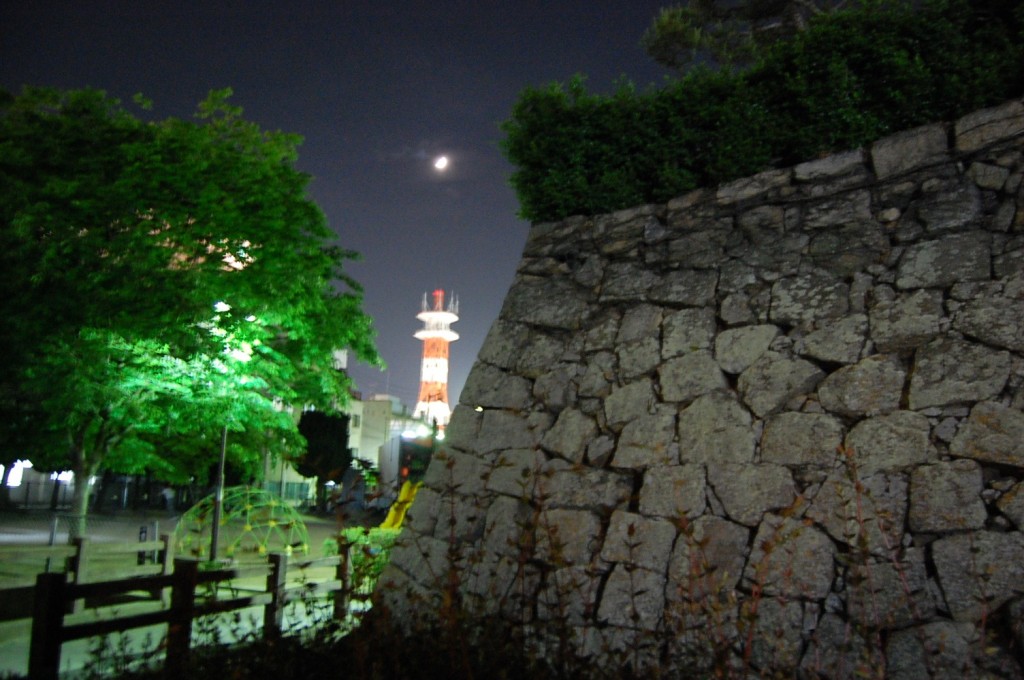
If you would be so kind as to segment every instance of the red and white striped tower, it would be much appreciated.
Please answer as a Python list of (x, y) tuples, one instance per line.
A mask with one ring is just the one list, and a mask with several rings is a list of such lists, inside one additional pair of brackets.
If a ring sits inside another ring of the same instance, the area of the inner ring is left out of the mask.
[(458, 320), (458, 299), (453, 297), (445, 309), (444, 290), (438, 289), (433, 292), (433, 307), (428, 307), (427, 294), (423, 296), (422, 310), (416, 317), (424, 323), (424, 328), (413, 335), (424, 342), (421, 370), (421, 382), (418, 401), (414, 411), (414, 417), (422, 417), (428, 422), (436, 422), (438, 427), (443, 429), (450, 420), (451, 411), (448, 401), (447, 387), (449, 364), (449, 344), (459, 338), (458, 334), (450, 329), (450, 325)]

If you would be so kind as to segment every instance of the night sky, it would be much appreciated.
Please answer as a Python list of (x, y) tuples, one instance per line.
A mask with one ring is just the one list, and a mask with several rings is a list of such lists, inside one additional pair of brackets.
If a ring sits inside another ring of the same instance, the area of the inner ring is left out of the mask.
[[(386, 372), (349, 364), (363, 396), (384, 392), (398, 396), (411, 410), (417, 397), (421, 344), (413, 337), (423, 293), (440, 287), (459, 296), (461, 320), (452, 327), (462, 336), (451, 348), (450, 401), (454, 404), (490, 325), (497, 318), (530, 226), (517, 216), (518, 205), (508, 181), (512, 169), (499, 150), (500, 130), (522, 89), (585, 74), (591, 90), (608, 93), (621, 75), (642, 86), (660, 82), (670, 74), (650, 60), (639, 46), (641, 35), (667, 0), (591, 0), (584, 2), (494, 0), (328, 1), (265, 0), (156, 2), (148, 0), (49, 2), (14, 0), (0, 3), (0, 87), (17, 92), (25, 85), (99, 88), (127, 102), (137, 92), (154, 100), (154, 115), (188, 117), (211, 89), (231, 87), (246, 117), (262, 126), (303, 135), (298, 166), (313, 177), (310, 194), (325, 212), (340, 245), (363, 255), (346, 269), (365, 288), (365, 309), (375, 320), (378, 347), (389, 368)], [(440, 154), (450, 158), (450, 166), (441, 174), (432, 165)]]

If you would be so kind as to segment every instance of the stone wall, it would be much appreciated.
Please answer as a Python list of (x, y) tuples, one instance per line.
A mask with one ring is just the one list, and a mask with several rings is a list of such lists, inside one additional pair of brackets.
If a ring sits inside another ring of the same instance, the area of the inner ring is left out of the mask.
[(869, 146), (692, 193), (662, 204), (533, 226), (513, 285), (464, 388), (442, 453), (433, 459), (383, 583), (380, 602), (403, 612), (434, 610), (449, 592), (465, 610), (525, 622), (541, 636), (560, 625), (577, 654), (668, 669), (705, 660), (710, 652), (752, 668), (846, 676), (865, 666), (893, 677), (963, 676), (965, 666), (983, 665), (997, 675), (1018, 676), (1024, 580), (1024, 104), (1016, 101), (957, 120), (899, 133)]

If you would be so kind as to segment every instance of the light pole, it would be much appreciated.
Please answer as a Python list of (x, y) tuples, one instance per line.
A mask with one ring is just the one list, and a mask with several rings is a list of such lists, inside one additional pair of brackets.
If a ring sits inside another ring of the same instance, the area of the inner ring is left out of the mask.
[(210, 554), (210, 561), (216, 561), (219, 538), (219, 529), (222, 510), (224, 487), (225, 463), (226, 457), (227, 427), (225, 424), (222, 430), (222, 437), (214, 504), (212, 522)]

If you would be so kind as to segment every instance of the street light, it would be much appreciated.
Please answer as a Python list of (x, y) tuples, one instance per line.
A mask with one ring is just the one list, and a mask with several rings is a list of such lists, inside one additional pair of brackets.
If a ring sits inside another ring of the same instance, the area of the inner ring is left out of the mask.
[(225, 424), (222, 429), (222, 437), (218, 469), (217, 481), (214, 502), (212, 522), (210, 557), (210, 561), (216, 561), (219, 536), (219, 528), (223, 502), (227, 435), (227, 425)]
[[(222, 427), (222, 434), (215, 494), (214, 498), (211, 534), (210, 561), (216, 561), (218, 556), (219, 528), (221, 521), (225, 481), (226, 451), (228, 429), (226, 421)], [(211, 330), (214, 335), (223, 338), (224, 342), (222, 353), (228, 357), (242, 363), (247, 363), (252, 359), (253, 347), (251, 343), (244, 341), (238, 342), (239, 347), (232, 347), (229, 343), (235, 340), (234, 336), (219, 328), (215, 323), (221, 318), (215, 315)], [(214, 304), (214, 311), (220, 314), (230, 312), (231, 306), (223, 301), (219, 301)], [(258, 319), (253, 314), (245, 317), (246, 322), (254, 322)], [(240, 382), (246, 383), (244, 375)]]

